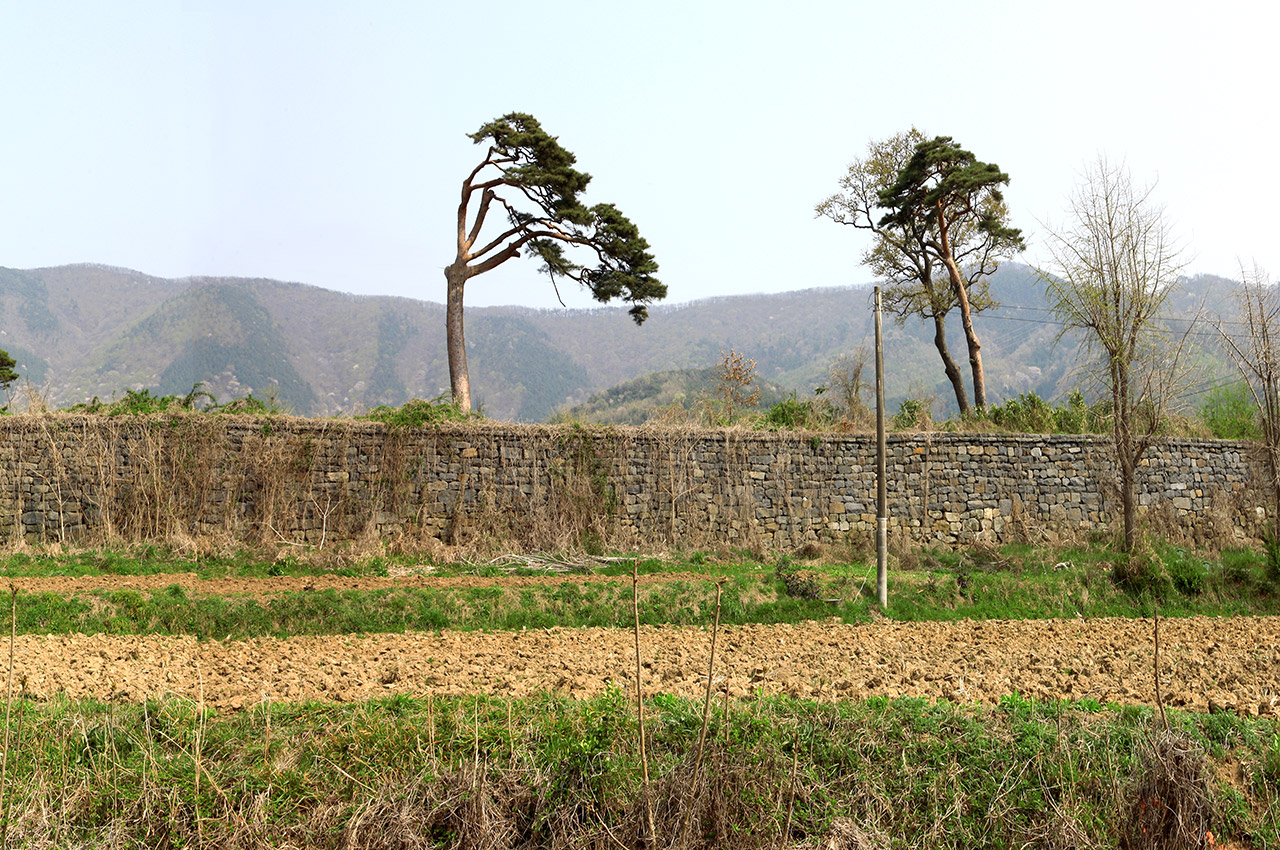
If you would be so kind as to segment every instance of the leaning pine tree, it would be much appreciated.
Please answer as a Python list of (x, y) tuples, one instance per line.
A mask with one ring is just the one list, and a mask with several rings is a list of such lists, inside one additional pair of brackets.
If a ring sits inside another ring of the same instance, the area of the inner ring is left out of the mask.
[[(974, 393), (974, 406), (981, 412), (988, 408), (979, 340), (972, 321), (975, 305), (969, 290), (974, 279), (994, 270), (996, 258), (1011, 256), (1025, 248), (1020, 230), (1010, 227), (1001, 189), (1010, 178), (994, 164), (979, 161), (972, 153), (958, 146), (951, 137), (940, 136), (918, 144), (893, 185), (879, 192), (878, 206), (889, 211), (877, 224), (880, 229), (915, 234), (910, 244), (931, 260), (935, 260), (945, 268), (967, 343)], [(957, 393), (962, 413), (966, 413), (964, 395)]]
[[(466, 282), (523, 253), (538, 257), (554, 285), (559, 278), (571, 279), (588, 288), (597, 301), (622, 300), (631, 304), (630, 314), (638, 325), (648, 317), (647, 304), (665, 297), (667, 288), (654, 276), (659, 268), (635, 225), (611, 203), (586, 207), (579, 199), (592, 177), (573, 168), (576, 157), (542, 129), (538, 121), (528, 114), (512, 113), (485, 124), (469, 138), (490, 145), (484, 158), (463, 181), (457, 217), (457, 257), (444, 271), (447, 282), (446, 333), (452, 395), (459, 408), (468, 412), (472, 405), (465, 350), (463, 308)], [(494, 209), (504, 214), (502, 229), (485, 227)]]

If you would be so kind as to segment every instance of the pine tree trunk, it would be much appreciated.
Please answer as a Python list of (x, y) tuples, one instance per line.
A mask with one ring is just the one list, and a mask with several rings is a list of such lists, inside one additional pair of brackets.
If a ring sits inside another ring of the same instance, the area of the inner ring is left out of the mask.
[(466, 356), (463, 315), (463, 297), (467, 273), (465, 266), (456, 263), (445, 268), (447, 284), (446, 325), (446, 337), (452, 398), (463, 413), (471, 412), (471, 397)]
[(967, 287), (952, 253), (949, 235), (947, 218), (939, 204), (938, 213), (938, 225), (941, 248), (940, 257), (948, 271), (951, 286), (959, 307), (962, 325), (967, 343), (974, 388), (974, 405), (979, 412), (985, 412), (987, 405), (985, 390), (985, 381), (980, 350), (981, 346), (973, 327), (970, 302)]
[(984, 372), (981, 357), (981, 345), (973, 326), (971, 310), (967, 289), (956, 264), (952, 258), (948, 257), (943, 259), (948, 271), (953, 291), (957, 301), (967, 345), (974, 390), (974, 406), (980, 411), (985, 411), (987, 407)]
[(947, 345), (945, 325), (945, 314), (935, 314), (933, 317), (935, 328), (934, 342), (942, 360), (945, 373), (953, 388), (961, 416), (969, 413), (969, 403), (961, 371), (951, 356)]

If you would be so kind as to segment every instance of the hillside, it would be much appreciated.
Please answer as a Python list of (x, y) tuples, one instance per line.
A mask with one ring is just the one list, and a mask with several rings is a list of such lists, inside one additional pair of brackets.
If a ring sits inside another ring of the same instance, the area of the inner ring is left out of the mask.
[[(639, 425), (660, 419), (674, 411), (678, 422), (686, 415), (696, 419), (709, 407), (714, 407), (719, 400), (718, 389), (720, 369), (715, 366), (701, 369), (685, 369), (654, 372), (615, 385), (590, 397), (587, 401), (557, 413), (554, 420), (598, 424)], [(763, 410), (788, 397), (788, 392), (774, 383), (758, 378), (752, 385), (760, 393), (756, 409)]]
[[(19, 372), (54, 406), (117, 396), (127, 389), (149, 388), (162, 393), (184, 393), (200, 380), (221, 400), (244, 394), (272, 395), (302, 414), (349, 413), (448, 391), (442, 304), (402, 298), (353, 296), (301, 284), (259, 279), (219, 278), (158, 279), (135, 271), (95, 265), (75, 265), (31, 270), (0, 269), (0, 346), (16, 357)], [(622, 309), (538, 310), (511, 307), (469, 308), (466, 328), (474, 394), (488, 416), (539, 422), (611, 388), (650, 374), (711, 368), (731, 347), (757, 361), (760, 377), (783, 392), (807, 393), (824, 382), (833, 359), (872, 341), (871, 286), (817, 288), (774, 295), (748, 295), (653, 307), (648, 322), (637, 328)], [(1053, 344), (1058, 329), (1046, 311), (1042, 288), (1028, 268), (1011, 263), (994, 278), (991, 290), (1002, 306), (978, 317), (990, 396), (996, 401), (1027, 391), (1057, 397), (1071, 381), (1074, 344)], [(886, 320), (889, 404), (909, 395), (935, 395), (942, 413), (952, 404), (928, 327), (914, 320), (901, 324)], [(1219, 305), (1232, 284), (1219, 278), (1195, 278), (1176, 306), (1180, 310)], [(965, 359), (959, 325), (948, 331), (958, 361)]]

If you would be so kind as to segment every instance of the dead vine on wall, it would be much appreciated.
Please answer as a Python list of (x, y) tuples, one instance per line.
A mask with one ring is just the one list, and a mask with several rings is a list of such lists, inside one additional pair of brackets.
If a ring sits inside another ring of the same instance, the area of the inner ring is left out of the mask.
[[(874, 528), (874, 443), (866, 436), (678, 428), (602, 428), (458, 424), (403, 429), (370, 422), (192, 414), (113, 418), (44, 414), (0, 418), (0, 541), (111, 543), (145, 541), (320, 547), (364, 541), (413, 547), (449, 544), (527, 550), (734, 546), (755, 549), (792, 549), (816, 541), (854, 543)], [(978, 540), (1029, 539), (1050, 531), (1080, 533), (1108, 526), (1112, 472), (1103, 443), (1087, 438), (916, 433), (890, 439), (890, 528), (897, 540), (934, 545)], [(1144, 469), (1149, 523), (1165, 534), (1202, 542), (1206, 537), (1249, 537), (1265, 526), (1258, 474), (1246, 445), (1185, 439), (1159, 446)]]

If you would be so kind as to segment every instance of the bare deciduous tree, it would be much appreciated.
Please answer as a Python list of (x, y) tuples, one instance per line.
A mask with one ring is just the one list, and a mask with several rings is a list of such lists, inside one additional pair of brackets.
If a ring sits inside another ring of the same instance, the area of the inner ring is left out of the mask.
[(755, 407), (759, 404), (761, 392), (757, 384), (757, 362), (731, 349), (728, 353), (723, 353), (718, 369), (716, 393), (720, 401), (723, 424), (733, 424), (742, 409)]
[(1242, 270), (1241, 288), (1237, 293), (1241, 314), (1241, 334), (1228, 333), (1221, 319), (1214, 323), (1228, 352), (1240, 370), (1259, 415), (1264, 461), (1271, 491), (1271, 535), (1280, 535), (1280, 294), (1265, 271), (1255, 266), (1252, 271)]
[(1094, 373), (1112, 401), (1112, 434), (1120, 480), (1125, 552), (1132, 552), (1136, 542), (1136, 473), (1172, 398), (1187, 337), (1173, 345), (1160, 313), (1185, 266), (1162, 208), (1151, 199), (1152, 187), (1135, 187), (1128, 170), (1101, 157), (1087, 169), (1070, 200), (1069, 223), (1049, 233), (1050, 267), (1038, 270), (1046, 285), (1051, 306), (1064, 327), (1062, 332), (1082, 331), (1085, 350), (1097, 368)]
[(869, 357), (866, 347), (860, 345), (854, 351), (841, 354), (830, 364), (828, 371), (828, 383), (840, 406), (844, 409), (847, 420), (855, 426), (866, 424), (872, 418), (862, 397), (863, 390), (867, 388), (868, 382), (863, 376)]

